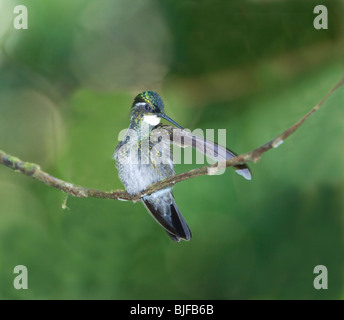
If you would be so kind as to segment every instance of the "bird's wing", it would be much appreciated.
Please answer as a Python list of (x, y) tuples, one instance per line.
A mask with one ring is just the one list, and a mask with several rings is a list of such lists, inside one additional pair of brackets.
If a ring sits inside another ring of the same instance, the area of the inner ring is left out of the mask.
[[(170, 142), (174, 145), (176, 145), (183, 148), (188, 147), (192, 147), (206, 156), (212, 159), (217, 162), (225, 161), (229, 159), (237, 156), (234, 152), (212, 141), (206, 139), (202, 137), (197, 136), (188, 131), (176, 128), (169, 126), (161, 126), (156, 130), (167, 130), (169, 133)], [(235, 166), (236, 172), (248, 180), (251, 180), (251, 173), (249, 167), (245, 164)]]

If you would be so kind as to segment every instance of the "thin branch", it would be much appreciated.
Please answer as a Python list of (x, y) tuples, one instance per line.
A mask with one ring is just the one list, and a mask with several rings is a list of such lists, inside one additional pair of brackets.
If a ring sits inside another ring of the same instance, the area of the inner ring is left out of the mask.
[(122, 190), (116, 190), (108, 192), (89, 188), (83, 187), (64, 181), (52, 176), (45, 172), (41, 170), (40, 166), (36, 164), (32, 163), (25, 162), (16, 157), (10, 155), (1, 150), (0, 151), (0, 163), (16, 171), (33, 178), (47, 185), (60, 190), (65, 193), (69, 194), (76, 197), (92, 197), (108, 199), (116, 199), (131, 200), (133, 197), (129, 195), (126, 191)]
[(330, 90), (326, 96), (302, 118), (292, 126), (279, 135), (275, 138), (250, 152), (236, 156), (224, 162), (198, 168), (176, 175), (167, 178), (153, 184), (137, 195), (131, 195), (123, 190), (103, 191), (79, 186), (56, 178), (41, 170), (39, 165), (32, 163), (25, 162), (0, 150), (0, 163), (16, 171), (33, 178), (47, 185), (60, 190), (65, 193), (77, 197), (92, 197), (106, 199), (127, 200), (135, 202), (139, 200), (144, 195), (148, 195), (159, 190), (172, 186), (182, 181), (196, 177), (206, 175), (214, 175), (219, 168), (236, 166), (251, 162), (255, 163), (260, 160), (261, 156), (270, 149), (278, 147), (281, 144), (301, 126), (312, 114), (318, 110), (332, 93), (340, 87), (344, 85), (344, 77), (340, 82)]

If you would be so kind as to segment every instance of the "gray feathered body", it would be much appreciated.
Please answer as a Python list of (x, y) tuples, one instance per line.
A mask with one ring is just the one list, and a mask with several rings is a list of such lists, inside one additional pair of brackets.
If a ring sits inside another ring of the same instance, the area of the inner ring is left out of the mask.
[[(157, 126), (151, 129), (149, 136), (143, 137), (133, 138), (131, 129), (128, 130), (123, 139), (118, 145), (114, 153), (114, 157), (118, 171), (119, 177), (129, 194), (136, 194), (144, 190), (150, 185), (174, 174), (174, 166), (170, 150), (171, 147), (169, 139), (153, 139), (152, 136), (159, 136), (161, 126)], [(191, 232), (180, 212), (175, 202), (171, 188), (165, 188), (142, 198), (143, 203), (149, 212), (164, 229), (173, 240), (178, 241), (182, 238), (188, 241), (191, 237)], [(154, 144), (152, 140), (158, 141)]]
[(164, 139), (159, 142), (160, 143), (153, 144), (150, 137), (158, 133), (159, 127), (152, 130), (151, 135), (146, 137), (135, 137), (134, 140), (129, 128), (123, 139), (118, 145), (114, 153), (114, 157), (118, 171), (119, 176), (126, 189), (129, 194), (136, 194), (147, 188), (150, 185), (174, 174), (174, 166), (170, 152), (170, 143)]

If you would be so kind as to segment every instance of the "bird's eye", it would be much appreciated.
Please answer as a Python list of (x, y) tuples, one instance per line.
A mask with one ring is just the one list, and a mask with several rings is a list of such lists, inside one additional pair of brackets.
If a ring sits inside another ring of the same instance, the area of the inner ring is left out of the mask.
[(152, 108), (150, 104), (146, 103), (144, 106), (145, 110), (148, 112), (152, 111)]

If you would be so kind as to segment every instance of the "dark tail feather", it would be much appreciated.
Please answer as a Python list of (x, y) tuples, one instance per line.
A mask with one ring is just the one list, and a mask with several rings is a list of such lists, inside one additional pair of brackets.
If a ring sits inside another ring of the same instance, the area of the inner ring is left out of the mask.
[(191, 231), (182, 215), (177, 206), (175, 202), (172, 193), (171, 196), (172, 204), (161, 200), (158, 205), (154, 205), (154, 200), (157, 200), (148, 196), (142, 198), (142, 201), (149, 212), (153, 217), (165, 230), (171, 239), (177, 242), (179, 242), (181, 238), (187, 241), (191, 239), (192, 235)]
[(173, 241), (180, 242), (180, 237), (177, 236), (171, 233), (165, 229), (165, 230), (167, 234)]

